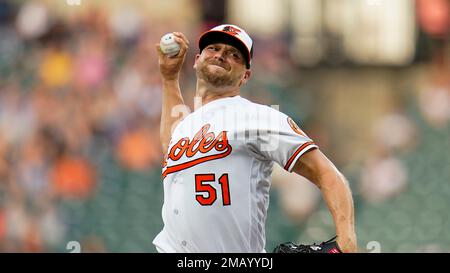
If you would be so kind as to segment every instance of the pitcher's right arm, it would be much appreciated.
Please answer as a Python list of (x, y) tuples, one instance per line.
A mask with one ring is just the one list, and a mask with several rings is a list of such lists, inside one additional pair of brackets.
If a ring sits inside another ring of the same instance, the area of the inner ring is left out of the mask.
[(160, 130), (160, 137), (163, 153), (166, 154), (171, 136), (173, 125), (179, 120), (179, 116), (171, 114), (174, 107), (185, 106), (179, 84), (179, 77), (180, 71), (184, 62), (189, 43), (184, 34), (174, 31), (175, 39), (180, 45), (180, 51), (177, 55), (170, 57), (161, 51), (159, 44), (156, 45), (159, 61), (159, 67), (162, 80), (162, 108)]

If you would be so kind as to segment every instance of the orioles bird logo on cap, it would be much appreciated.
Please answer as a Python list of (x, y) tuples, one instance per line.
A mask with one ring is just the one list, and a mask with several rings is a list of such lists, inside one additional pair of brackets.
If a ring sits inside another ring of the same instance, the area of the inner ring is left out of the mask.
[(240, 31), (241, 33), (241, 30), (231, 26), (225, 26), (223, 29), (223, 31), (235, 36), (236, 34), (237, 36)]

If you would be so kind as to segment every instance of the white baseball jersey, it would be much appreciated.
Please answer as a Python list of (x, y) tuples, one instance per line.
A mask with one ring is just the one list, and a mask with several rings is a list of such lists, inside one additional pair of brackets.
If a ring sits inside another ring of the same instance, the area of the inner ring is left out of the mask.
[(284, 167), (287, 171), (291, 171), (297, 160), (306, 152), (317, 147), (288, 116), (270, 107), (253, 103), (239, 96), (213, 100), (190, 114), (177, 125), (172, 135), (163, 167), (164, 201), (162, 212), (164, 228), (156, 237), (153, 242), (159, 252), (247, 252), (256, 253), (265, 252), (265, 224), (269, 200), (270, 179), (274, 161)]

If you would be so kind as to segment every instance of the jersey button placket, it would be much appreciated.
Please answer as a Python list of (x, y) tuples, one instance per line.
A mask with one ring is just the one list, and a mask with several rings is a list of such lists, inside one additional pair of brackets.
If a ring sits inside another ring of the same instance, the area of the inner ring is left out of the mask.
[(178, 173), (175, 173), (173, 178), (172, 181), (173, 184), (176, 184), (177, 182)]
[(173, 184), (179, 184), (183, 182), (183, 178), (174, 178), (172, 181)]

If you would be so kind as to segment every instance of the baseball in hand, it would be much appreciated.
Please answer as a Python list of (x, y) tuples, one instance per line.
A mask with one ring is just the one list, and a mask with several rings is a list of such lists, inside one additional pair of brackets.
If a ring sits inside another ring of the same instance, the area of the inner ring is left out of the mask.
[(180, 50), (180, 44), (175, 41), (175, 37), (173, 33), (167, 33), (162, 37), (160, 41), (160, 45), (161, 51), (165, 54), (169, 56), (173, 56), (177, 55)]

